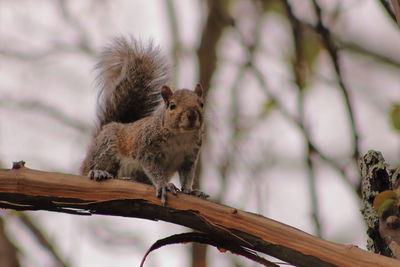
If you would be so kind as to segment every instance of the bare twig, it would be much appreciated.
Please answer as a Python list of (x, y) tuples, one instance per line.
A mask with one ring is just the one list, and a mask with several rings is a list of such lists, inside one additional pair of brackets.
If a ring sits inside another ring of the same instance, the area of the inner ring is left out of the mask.
[(89, 39), (89, 34), (76, 18), (73, 17), (69, 10), (67, 5), (68, 1), (64, 0), (58, 0), (58, 8), (62, 17), (63, 17), (65, 21), (73, 27), (77, 33), (79, 37), (78, 47), (84, 52), (92, 56), (96, 54), (96, 53), (91, 47)]
[[(240, 119), (240, 106), (238, 102), (240, 98), (239, 94), (242, 81), (249, 64), (254, 61), (254, 55), (259, 45), (262, 26), (262, 12), (255, 14), (256, 18), (254, 19), (255, 23), (253, 34), (252, 33), (253, 40), (244, 40), (242, 37), (240, 40), (245, 49), (250, 46), (252, 48), (247, 50), (248, 53), (247, 58), (243, 64), (238, 67), (238, 71), (233, 82), (230, 92), (231, 100), (231, 116), (230, 120), (231, 124), (231, 134), (229, 144), (226, 155), (219, 167), (222, 182), (220, 194), (217, 199), (218, 201), (222, 201), (225, 191), (228, 179), (228, 174), (235, 158), (240, 157), (240, 153), (238, 153), (238, 145), (244, 135), (244, 129), (240, 127), (239, 123)], [(224, 14), (224, 16), (229, 21), (235, 24), (235, 20), (228, 14)], [(249, 131), (248, 127), (245, 132)], [(258, 4), (257, 0), (254, 4)], [(242, 162), (245, 162), (243, 158)]]
[(400, 67), (400, 60), (390, 56), (385, 55), (380, 52), (376, 51), (374, 51), (354, 42), (342, 40), (337, 37), (335, 37), (335, 41), (339, 43), (342, 48), (352, 52), (355, 53), (359, 54), (363, 56), (366, 56), (383, 63), (395, 68), (399, 69)]
[[(262, 72), (261, 72), (257, 66), (250, 61), (247, 63), (247, 67), (251, 70), (256, 79), (268, 98), (272, 101), (279, 111), (288, 121), (292, 123), (302, 131), (302, 128), (297, 118), (291, 115), (285, 106), (280, 102), (278, 98), (269, 87)], [(337, 162), (326, 155), (310, 140), (308, 145), (311, 150), (316, 153), (319, 157), (340, 174), (344, 181), (353, 189), (353, 186), (350, 181), (347, 177), (345, 173), (344, 168), (340, 166)], [(238, 34), (242, 43), (247, 50), (250, 55), (252, 53), (253, 47), (249, 46), (245, 41), (239, 30), (235, 27), (235, 23), (232, 24)]]
[[(259, 69), (255, 65), (250, 65), (251, 69), (261, 87), (265, 92), (270, 99), (274, 102), (278, 109), (285, 118), (296, 126), (302, 131), (301, 125), (299, 123), (297, 118), (293, 117), (290, 113), (280, 102), (276, 96), (272, 92), (269, 88), (265, 80), (263, 75)], [(345, 173), (344, 168), (340, 166), (337, 162), (326, 155), (321, 151), (317, 148), (310, 139), (308, 145), (312, 151), (313, 151), (323, 160), (330, 166), (339, 173), (345, 182), (353, 189), (353, 186), (350, 181), (347, 177)]]
[(42, 246), (43, 247), (47, 250), (56, 262), (58, 263), (57, 266), (61, 266), (66, 267), (71, 266), (62, 258), (52, 242), (47, 238), (43, 232), (43, 231), (27, 214), (22, 212), (18, 212), (17, 215), (20, 220), (30, 231), (35, 237)]
[(287, 15), (291, 25), (294, 45), (295, 54), (293, 60), (293, 71), (297, 88), (297, 105), (299, 118), (298, 121), (299, 126), (304, 139), (304, 153), (306, 169), (307, 170), (308, 182), (311, 200), (311, 205), (312, 217), (314, 224), (315, 232), (317, 236), (322, 237), (322, 232), (318, 204), (318, 199), (316, 187), (316, 179), (312, 156), (313, 151), (311, 147), (311, 137), (305, 124), (304, 109), (304, 95), (306, 74), (302, 43), (303, 45), (303, 32), (302, 25), (298, 20), (293, 13), (291, 5), (285, 0), (283, 2), (286, 8)]
[(22, 109), (32, 111), (34, 110), (50, 117), (69, 127), (70, 127), (82, 133), (86, 133), (90, 132), (88, 125), (85, 123), (77, 121), (76, 118), (73, 118), (67, 115), (56, 108), (40, 102), (33, 100), (19, 100), (11, 98), (6, 97), (2, 97), (0, 101), (0, 105), (14, 105)]
[(386, 12), (392, 20), (392, 21), (396, 23), (396, 16), (391, 7), (389, 1), (385, 0), (378, 0), (378, 1), (382, 6), (385, 10)]
[(322, 11), (319, 5), (316, 0), (312, 0), (313, 5), (317, 18), (316, 30), (321, 37), (324, 45), (329, 54), (337, 77), (338, 83), (344, 98), (346, 108), (350, 123), (353, 142), (353, 160), (356, 162), (360, 156), (359, 141), (359, 132), (355, 120), (353, 107), (349, 91), (343, 80), (343, 78), (339, 62), (340, 61), (337, 47), (333, 39), (330, 31), (328, 27), (326, 27), (322, 20)]
[(172, 59), (174, 68), (173, 69), (174, 73), (174, 77), (172, 87), (176, 88), (178, 80), (179, 80), (179, 58), (181, 51), (181, 45), (179, 29), (174, 5), (172, 0), (168, 0), (163, 3), (165, 3), (168, 16), (169, 26), (170, 24), (170, 30), (172, 38)]
[(400, 1), (398, 0), (391, 0), (392, 5), (394, 10), (395, 16), (398, 24), (400, 25)]
[(224, 157), (219, 164), (219, 167), (218, 167), (221, 178), (221, 183), (220, 190), (219, 194), (216, 199), (217, 202), (222, 202), (225, 195), (228, 183), (229, 175), (231, 168), (232, 164), (237, 156), (237, 149), (241, 134), (240, 133), (239, 123), (240, 105), (238, 105), (238, 91), (245, 72), (246, 67), (241, 66), (238, 71), (239, 72), (235, 75), (235, 79), (233, 83), (230, 96), (231, 102), (231, 113), (230, 121), (231, 133), (230, 137), (229, 146), (226, 150), (225, 156)]
[(26, 61), (33, 61), (41, 59), (48, 56), (61, 53), (82, 52), (89, 56), (93, 56), (97, 53), (91, 48), (90, 42), (88, 37), (89, 35), (81, 24), (74, 18), (68, 10), (67, 3), (69, 1), (62, 0), (58, 0), (58, 4), (57, 6), (60, 12), (62, 18), (70, 25), (74, 28), (77, 33), (79, 37), (77, 45), (72, 45), (60, 43), (55, 44), (51, 47), (45, 50), (41, 51), (27, 53), (16, 51), (10, 50), (0, 49), (0, 55)]
[(71, 46), (62, 44), (54, 44), (54, 46), (48, 49), (40, 51), (31, 51), (28, 53), (15, 50), (7, 49), (0, 49), (0, 55), (4, 57), (10, 58), (23, 61), (35, 61), (43, 59), (50, 56), (57, 55), (63, 53), (72, 53), (81, 52), (81, 50), (76, 48), (76, 47)]

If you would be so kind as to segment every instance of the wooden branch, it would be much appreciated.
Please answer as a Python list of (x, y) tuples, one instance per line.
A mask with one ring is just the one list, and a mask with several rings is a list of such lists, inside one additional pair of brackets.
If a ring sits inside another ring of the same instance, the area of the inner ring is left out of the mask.
[(174, 196), (169, 193), (167, 207), (163, 207), (155, 196), (155, 192), (153, 186), (120, 180), (111, 180), (99, 183), (90, 180), (85, 177), (73, 175), (38, 171), (25, 168), (14, 170), (0, 170), (0, 207), (18, 210), (45, 210), (70, 213), (80, 215), (102, 214), (141, 218), (153, 220), (161, 220), (189, 227), (202, 232), (210, 234), (223, 240), (236, 243), (253, 250), (265, 253), (298, 266), (400, 266), (398, 261), (362, 250), (352, 245), (342, 245), (320, 239), (294, 228), (256, 214), (250, 213), (183, 194)]

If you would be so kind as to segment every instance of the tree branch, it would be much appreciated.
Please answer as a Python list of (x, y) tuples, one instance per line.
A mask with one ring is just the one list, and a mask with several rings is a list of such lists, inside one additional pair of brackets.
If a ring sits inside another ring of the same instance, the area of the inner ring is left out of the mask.
[(395, 16), (398, 24), (400, 25), (400, 0), (391, 0), (392, 6), (393, 7)]
[(345, 103), (346, 110), (348, 115), (351, 128), (352, 139), (353, 143), (353, 158), (356, 162), (360, 156), (359, 139), (359, 133), (356, 122), (354, 113), (354, 109), (350, 94), (348, 89), (344, 82), (342, 71), (339, 64), (340, 59), (339, 57), (338, 48), (334, 42), (331, 32), (329, 28), (324, 25), (322, 18), (322, 10), (317, 1), (316, 0), (312, 0), (313, 5), (317, 18), (317, 23), (315, 28), (317, 32), (321, 37), (324, 45), (329, 55), (333, 65), (336, 74), (339, 87), (342, 92)]
[(304, 100), (304, 91), (306, 87), (306, 74), (303, 50), (303, 28), (301, 23), (295, 16), (291, 6), (287, 0), (283, 2), (287, 15), (291, 25), (294, 45), (294, 53), (292, 65), (292, 70), (294, 75), (297, 88), (297, 99), (298, 121), (304, 141), (304, 160), (307, 171), (309, 192), (310, 192), (312, 217), (314, 225), (315, 232), (318, 237), (322, 237), (322, 229), (318, 204), (318, 198), (316, 184), (316, 178), (313, 159), (312, 158), (313, 149), (311, 143), (311, 136), (306, 124), (304, 112), (305, 107)]
[(70, 116), (63, 112), (59, 109), (50, 105), (46, 104), (36, 100), (24, 99), (18, 99), (6, 96), (3, 96), (0, 101), (0, 108), (3, 106), (14, 106), (21, 110), (25, 110), (31, 112), (37, 112), (47, 116), (66, 126), (70, 127), (77, 131), (81, 133), (86, 133), (91, 132), (86, 122), (78, 121), (77, 119)]
[[(301, 124), (296, 116), (292, 115), (289, 111), (281, 102), (278, 97), (269, 86), (267, 82), (266, 78), (261, 71), (251, 60), (251, 55), (255, 52), (252, 46), (247, 44), (244, 40), (244, 37), (236, 26), (235, 21), (233, 21), (233, 28), (237, 33), (244, 47), (248, 50), (248, 54), (250, 55), (249, 60), (245, 63), (256, 79), (260, 86), (264, 91), (266, 95), (277, 108), (282, 115), (286, 119), (294, 125), (299, 129), (303, 136), (307, 136), (306, 130)], [(354, 189), (353, 185), (346, 175), (344, 168), (333, 159), (324, 154), (313, 142), (310, 138), (307, 138), (308, 146), (311, 151), (316, 154), (332, 168), (337, 171), (344, 181), (346, 183), (350, 186), (350, 188)], [(311, 25), (305, 24), (303, 21), (303, 25), (306, 25), (315, 31), (315, 28)], [(359, 192), (353, 191), (357, 194)]]
[(178, 24), (177, 15), (175, 9), (174, 4), (172, 0), (168, 0), (164, 2), (167, 11), (170, 34), (172, 38), (171, 42), (172, 44), (172, 49), (171, 53), (172, 59), (172, 65), (175, 67), (171, 69), (174, 73), (173, 78), (173, 82), (172, 86), (175, 88), (177, 87), (179, 78), (179, 59), (181, 52), (182, 48), (179, 28)]
[(70, 264), (66, 262), (66, 260), (62, 258), (60, 254), (56, 248), (35, 222), (25, 213), (19, 212), (17, 215), (21, 222), (27, 227), (37, 240), (40, 245), (49, 252), (49, 253), (57, 263), (57, 266), (66, 267), (70, 266)]
[(216, 68), (217, 64), (217, 47), (218, 43), (222, 36), (222, 34), (227, 26), (229, 26), (231, 22), (224, 9), (225, 3), (227, 1), (219, 1), (207, 0), (208, 16), (202, 31), (201, 36), (200, 44), (197, 53), (198, 58), (199, 62), (199, 80), (202, 84), (206, 91), (204, 92), (207, 94), (210, 88), (211, 80)]
[(165, 221), (185, 226), (214, 236), (222, 240), (235, 243), (246, 248), (265, 253), (298, 266), (398, 266), (398, 261), (362, 250), (354, 246), (346, 246), (323, 240), (291, 227), (259, 215), (246, 212), (184, 194), (174, 196), (170, 194), (167, 206), (163, 207), (160, 202), (155, 196), (154, 188), (148, 185), (120, 180), (111, 180), (99, 183), (90, 180), (85, 177), (66, 174), (42, 172), (25, 168), (11, 170), (0, 170), (0, 207), (18, 210), (44, 210), (71, 213), (81, 215), (103, 214)]
[(363, 56), (371, 58), (377, 61), (388, 65), (397, 69), (399, 69), (400, 67), (400, 60), (390, 55), (386, 55), (382, 52), (384, 51), (375, 51), (353, 41), (349, 40), (343, 40), (336, 36), (335, 41), (344, 49), (350, 52)]
[(6, 233), (4, 225), (5, 225), (2, 215), (1, 217), (0, 215), (0, 266), (17, 267), (21, 267), (18, 257), (19, 250), (18, 249), (12, 242)]
[(379, 0), (380, 3), (385, 10), (387, 14), (388, 14), (392, 21), (396, 23), (396, 16), (392, 9), (391, 9), (389, 1), (383, 0)]

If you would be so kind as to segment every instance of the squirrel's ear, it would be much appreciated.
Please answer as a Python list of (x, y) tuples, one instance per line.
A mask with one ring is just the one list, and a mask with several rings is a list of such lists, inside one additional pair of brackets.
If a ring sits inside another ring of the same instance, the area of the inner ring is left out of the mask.
[(172, 90), (168, 86), (164, 85), (161, 89), (161, 94), (166, 104), (168, 104), (173, 94)]
[(195, 92), (199, 97), (202, 97), (203, 93), (203, 88), (201, 84), (199, 83), (196, 85)]

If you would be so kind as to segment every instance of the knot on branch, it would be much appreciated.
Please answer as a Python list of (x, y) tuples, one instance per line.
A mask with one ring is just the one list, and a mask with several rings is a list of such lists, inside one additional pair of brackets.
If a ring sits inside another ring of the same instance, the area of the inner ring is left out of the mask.
[(12, 169), (20, 169), (25, 167), (25, 162), (23, 161), (19, 161), (17, 162), (13, 162)]

